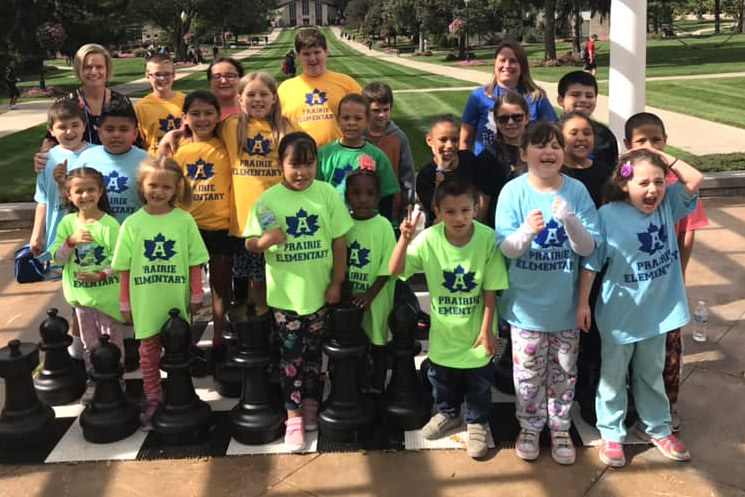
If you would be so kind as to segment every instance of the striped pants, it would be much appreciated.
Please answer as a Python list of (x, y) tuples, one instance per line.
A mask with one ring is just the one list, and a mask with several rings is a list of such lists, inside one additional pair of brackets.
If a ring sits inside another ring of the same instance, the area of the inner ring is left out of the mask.
[(162, 392), (159, 363), (162, 351), (162, 347), (159, 335), (155, 335), (141, 340), (139, 350), (141, 371), (143, 379), (143, 388), (145, 397), (148, 405), (157, 404), (161, 402)]

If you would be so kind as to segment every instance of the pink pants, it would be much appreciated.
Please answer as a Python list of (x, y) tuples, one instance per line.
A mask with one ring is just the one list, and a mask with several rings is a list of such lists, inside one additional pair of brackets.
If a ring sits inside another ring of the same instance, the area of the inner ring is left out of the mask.
[(141, 340), (139, 349), (140, 359), (140, 364), (143, 381), (143, 389), (148, 405), (157, 404), (161, 402), (161, 397), (162, 393), (159, 363), (162, 351), (162, 347), (159, 335), (155, 335)]
[(99, 337), (102, 335), (109, 335), (111, 343), (115, 345), (121, 351), (120, 363), (124, 365), (124, 349), (121, 325), (118, 321), (94, 308), (86, 307), (76, 307), (75, 310), (80, 333), (80, 337), (84, 347), (84, 359), (86, 370), (90, 370), (92, 366), (91, 361), (91, 352), (100, 346)]

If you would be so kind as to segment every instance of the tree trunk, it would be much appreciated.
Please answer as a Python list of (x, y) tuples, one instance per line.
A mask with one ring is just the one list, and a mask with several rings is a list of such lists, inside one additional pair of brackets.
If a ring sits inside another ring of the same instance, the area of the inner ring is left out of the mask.
[(547, 61), (556, 59), (555, 28), (555, 16), (556, 0), (545, 0), (544, 6), (545, 22), (544, 42), (545, 50), (545, 60)]
[(721, 0), (715, 0), (714, 3), (714, 10), (715, 34), (719, 34), (720, 32), (720, 18), (721, 4)]
[(579, 0), (573, 0), (573, 17), (574, 21), (573, 38), (573, 52), (578, 55), (581, 54), (581, 48), (582, 26), (583, 22), (580, 10), (580, 4)]
[(745, 0), (743, 0), (740, 10), (738, 30), (741, 33), (745, 33)]

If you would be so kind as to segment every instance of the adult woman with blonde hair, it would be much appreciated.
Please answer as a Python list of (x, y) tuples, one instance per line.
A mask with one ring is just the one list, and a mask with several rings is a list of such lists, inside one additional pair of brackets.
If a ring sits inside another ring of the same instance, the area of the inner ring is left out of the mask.
[(474, 149), (475, 154), (479, 155), (484, 148), (493, 143), (497, 135), (497, 130), (493, 116), (494, 105), (500, 96), (509, 92), (515, 92), (523, 96), (527, 101), (530, 113), (530, 121), (557, 121), (557, 116), (544, 90), (535, 83), (531, 76), (526, 52), (520, 44), (513, 41), (505, 40), (497, 46), (495, 53), (493, 75), (489, 83), (473, 91), (467, 103), (461, 120), (460, 141), (460, 150)]

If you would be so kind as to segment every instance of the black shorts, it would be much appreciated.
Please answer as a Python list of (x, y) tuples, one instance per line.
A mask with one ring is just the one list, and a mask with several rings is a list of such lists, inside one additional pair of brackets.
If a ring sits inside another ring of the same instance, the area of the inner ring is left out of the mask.
[(225, 256), (232, 257), (235, 251), (235, 246), (234, 239), (228, 235), (228, 230), (206, 230), (198, 229), (206, 246), (210, 256), (216, 256), (220, 255)]
[(234, 238), (236, 244), (236, 248), (233, 257), (233, 276), (239, 278), (248, 278), (256, 282), (261, 282), (266, 281), (265, 258), (263, 253), (248, 252), (245, 246), (245, 238)]
[(585, 60), (583, 68), (584, 70), (588, 70), (595, 69), (597, 66), (596, 62), (592, 62), (586, 61)]
[(20, 97), (20, 92), (16, 85), (9, 85), (9, 94), (10, 98), (15, 98)]

